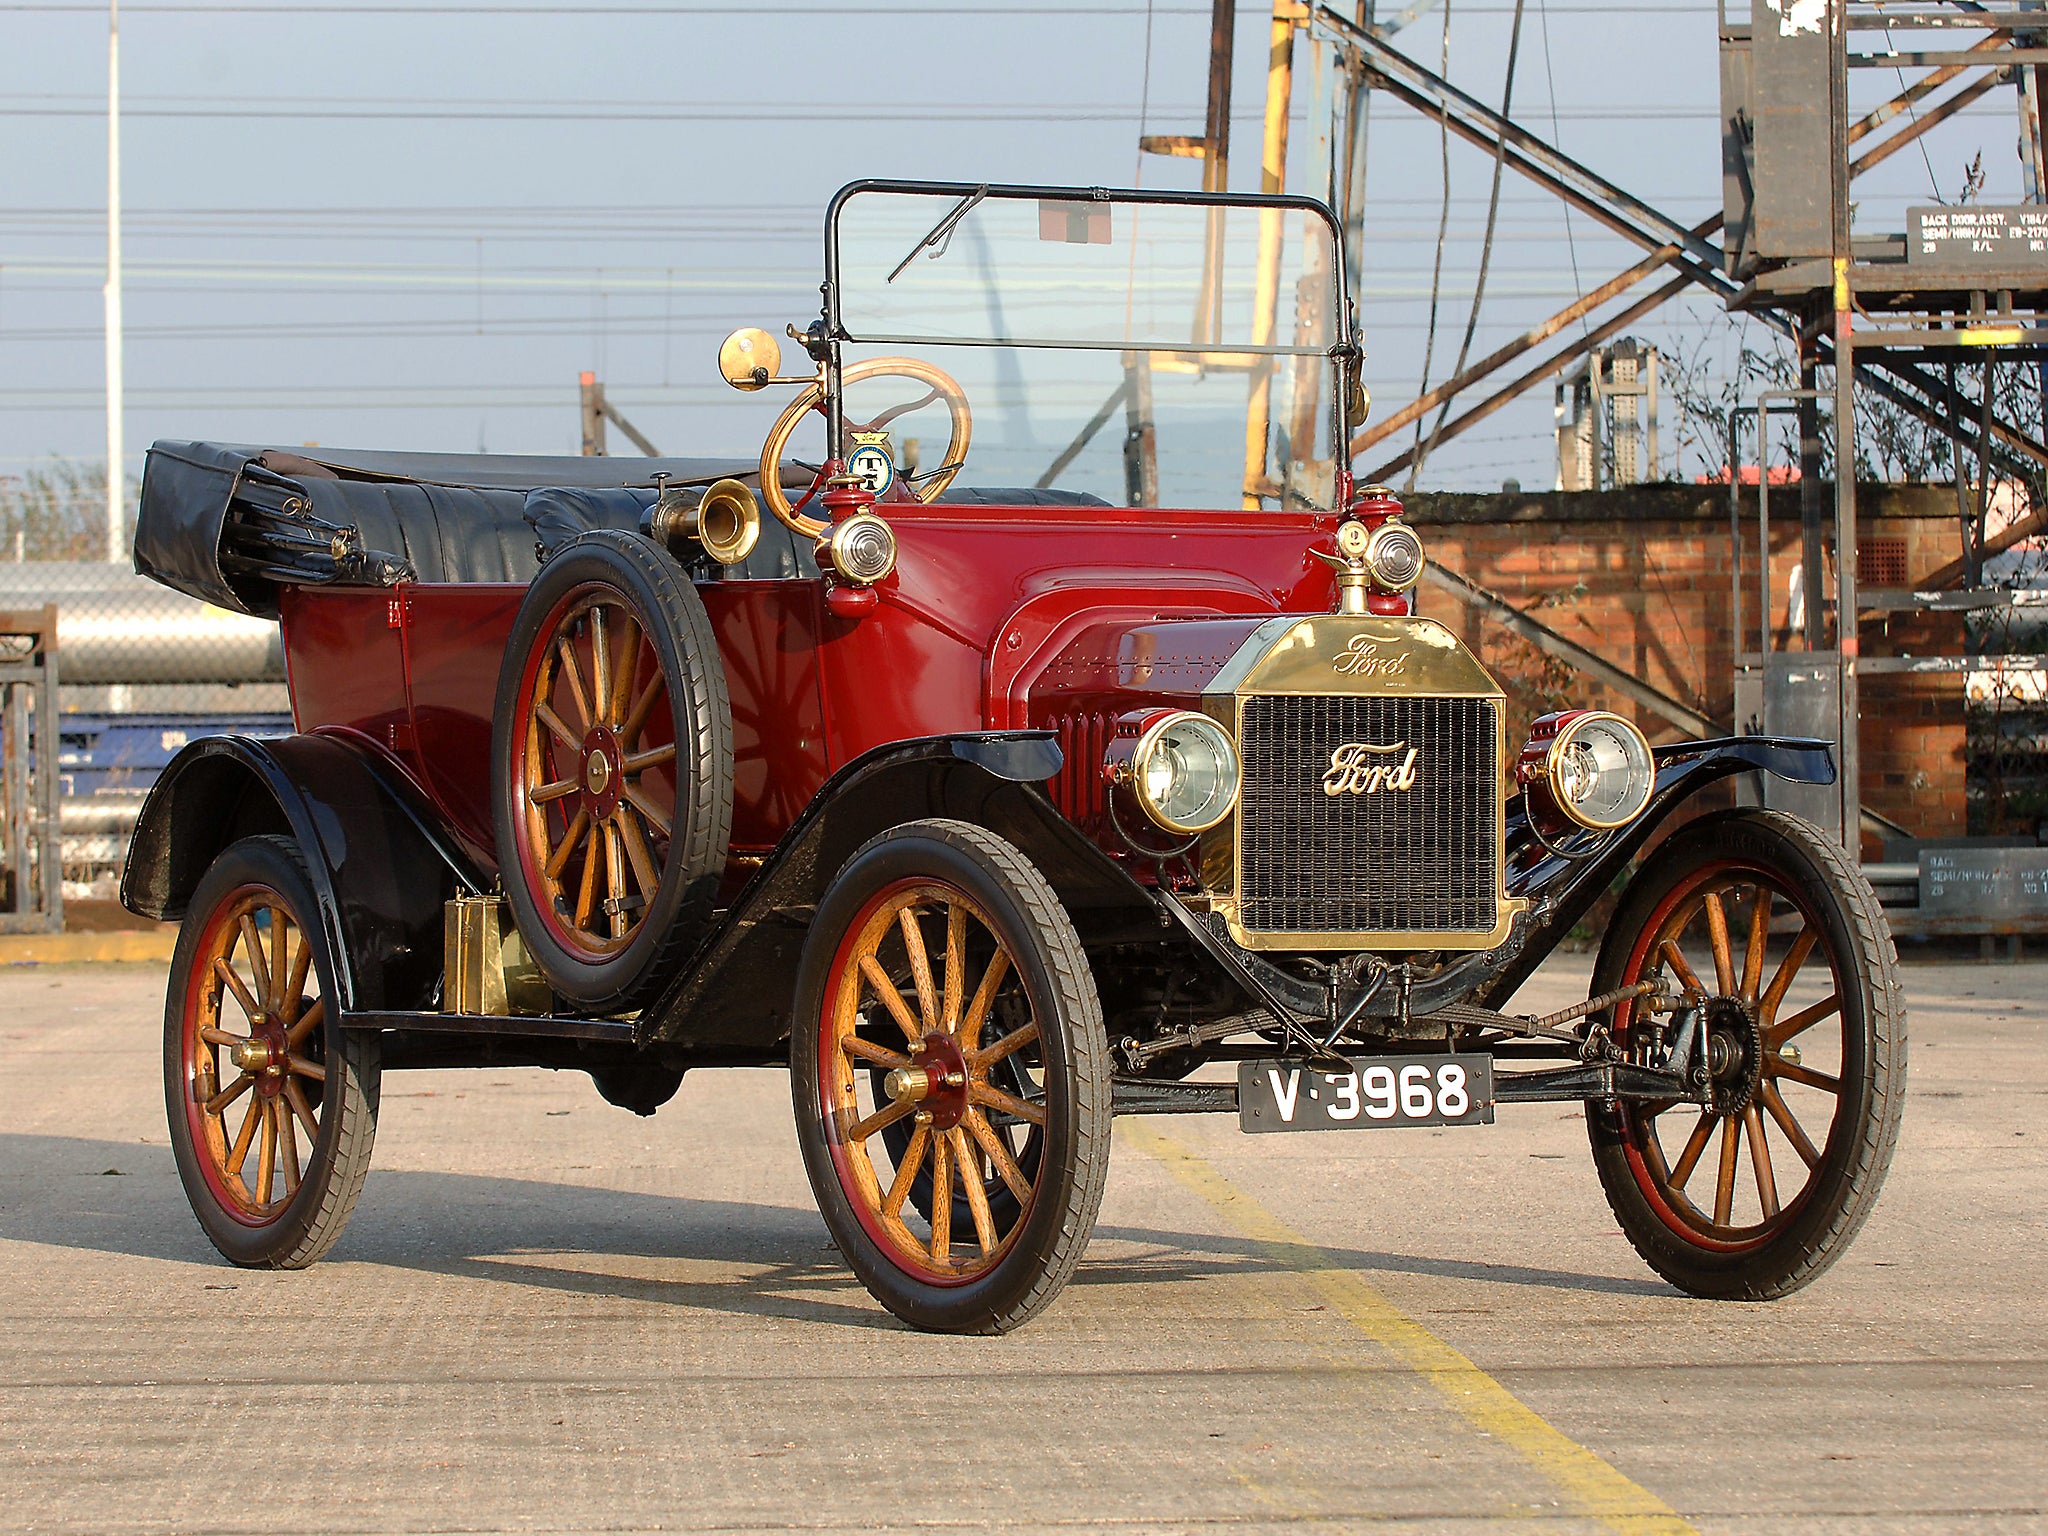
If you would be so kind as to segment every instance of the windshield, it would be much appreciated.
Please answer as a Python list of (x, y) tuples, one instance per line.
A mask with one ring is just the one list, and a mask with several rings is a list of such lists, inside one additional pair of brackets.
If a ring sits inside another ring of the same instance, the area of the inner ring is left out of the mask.
[[(1346, 340), (1335, 227), (1326, 208), (1306, 200), (865, 183), (838, 198), (828, 237), (849, 433), (879, 434), (907, 476), (951, 470), (945, 444), (958, 442), (958, 413), (928, 370), (956, 386), (971, 412), (971, 443), (959, 458), (952, 494), (1029, 488), (1089, 495), (1114, 504), (1201, 507), (1330, 505), (1340, 377), (1331, 351)], [(926, 374), (888, 374), (883, 359), (914, 358)]]

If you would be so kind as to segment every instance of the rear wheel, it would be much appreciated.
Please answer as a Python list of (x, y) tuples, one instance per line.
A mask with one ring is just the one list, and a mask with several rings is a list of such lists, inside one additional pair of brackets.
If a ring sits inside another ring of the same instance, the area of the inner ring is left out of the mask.
[[(1588, 1124), (1602, 1186), (1623, 1231), (1648, 1263), (1673, 1284), (1700, 1296), (1753, 1300), (1780, 1297), (1812, 1281), (1845, 1250), (1874, 1205), (1898, 1136), (1905, 1090), (1906, 1019), (1890, 934), (1868, 883), (1812, 825), (1782, 814), (1743, 810), (1701, 819), (1659, 848), (1625, 894), (1603, 945), (1593, 984), (1595, 993), (1660, 978), (1665, 992), (1685, 993), (1706, 1036), (1709, 1103), (1589, 1105)], [(1649, 1016), (1629, 1001), (1616, 1007), (1613, 1037), (1638, 1061), (1655, 1060), (1657, 1032)]]
[(814, 918), (798, 981), (792, 1072), (799, 1140), (821, 1211), (847, 1261), (883, 1306), (913, 1325), (937, 1331), (995, 1333), (1019, 1326), (1049, 1305), (1077, 1267), (1094, 1223), (1106, 1177), (1110, 1126), (1110, 1066), (1099, 1002), (1074, 927), (1041, 873), (1005, 840), (965, 823), (932, 820), (897, 828), (867, 844), (834, 882)]
[(315, 899), (297, 846), (285, 838), (258, 836), (226, 849), (198, 885), (179, 933), (167, 997), (164, 1061), (168, 1123), (174, 1155), (189, 1201), (209, 1238), (226, 1258), (248, 1267), (301, 1268), (321, 1257), (341, 1234), (360, 1194), (374, 1142), (379, 1080), (377, 1037), (341, 1029), (333, 986), (334, 965), (317, 920)]
[(501, 676), (494, 720), (494, 825), (506, 896), (529, 952), (559, 994), (592, 1011), (627, 1011), (652, 1001), (704, 930), (724, 871), (732, 808), (730, 707), (714, 633), (693, 585), (672, 559), (643, 537), (598, 530), (564, 545), (544, 565), (519, 609)]

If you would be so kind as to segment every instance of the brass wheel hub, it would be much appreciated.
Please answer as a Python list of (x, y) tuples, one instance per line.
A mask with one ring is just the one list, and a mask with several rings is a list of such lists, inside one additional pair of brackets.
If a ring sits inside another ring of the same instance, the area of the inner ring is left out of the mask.
[(282, 1058), (279, 1048), (282, 1044), (281, 1038), (277, 1040), (267, 1018), (254, 1023), (252, 1036), (238, 1043), (229, 1050), (230, 1060), (238, 1070), (254, 1075), (278, 1076)]
[(919, 1042), (921, 1049), (914, 1052), (917, 1065), (893, 1070), (884, 1077), (885, 1092), (898, 1102), (907, 1098), (918, 1104), (921, 1114), (929, 1115), (933, 1130), (946, 1131), (961, 1123), (968, 1105), (968, 1071), (966, 1059), (956, 1036), (933, 1032)]
[(583, 803), (594, 820), (608, 820), (617, 809), (622, 789), (622, 751), (617, 735), (608, 726), (596, 725), (588, 732), (581, 748)]

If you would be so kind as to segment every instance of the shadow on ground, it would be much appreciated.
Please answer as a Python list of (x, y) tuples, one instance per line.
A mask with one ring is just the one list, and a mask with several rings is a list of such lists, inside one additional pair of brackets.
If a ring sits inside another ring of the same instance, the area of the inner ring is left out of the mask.
[[(551, 1290), (867, 1327), (894, 1326), (867, 1302), (811, 1210), (505, 1177), (409, 1170), (373, 1171), (351, 1226), (329, 1261), (540, 1287)], [(190, 1215), (168, 1147), (56, 1136), (0, 1133), (0, 1239), (178, 1263), (220, 1263)], [(1351, 1248), (1255, 1242), (1225, 1235), (1128, 1225), (1099, 1226), (1097, 1253), (1076, 1278), (1084, 1286), (1175, 1284), (1221, 1274), (1301, 1273), (1336, 1268), (1356, 1273), (1421, 1275), (1574, 1292), (1676, 1295), (1659, 1282)], [(643, 1261), (732, 1267), (729, 1279), (632, 1272)]]

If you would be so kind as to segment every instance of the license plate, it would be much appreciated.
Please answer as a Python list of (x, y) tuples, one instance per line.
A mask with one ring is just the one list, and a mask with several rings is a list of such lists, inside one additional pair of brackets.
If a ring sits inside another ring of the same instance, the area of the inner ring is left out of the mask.
[(1484, 1052), (1377, 1058), (1353, 1064), (1349, 1072), (1329, 1072), (1282, 1060), (1245, 1061), (1239, 1064), (1240, 1129), (1248, 1133), (1312, 1130), (1492, 1124), (1494, 1117), (1492, 1057)]

